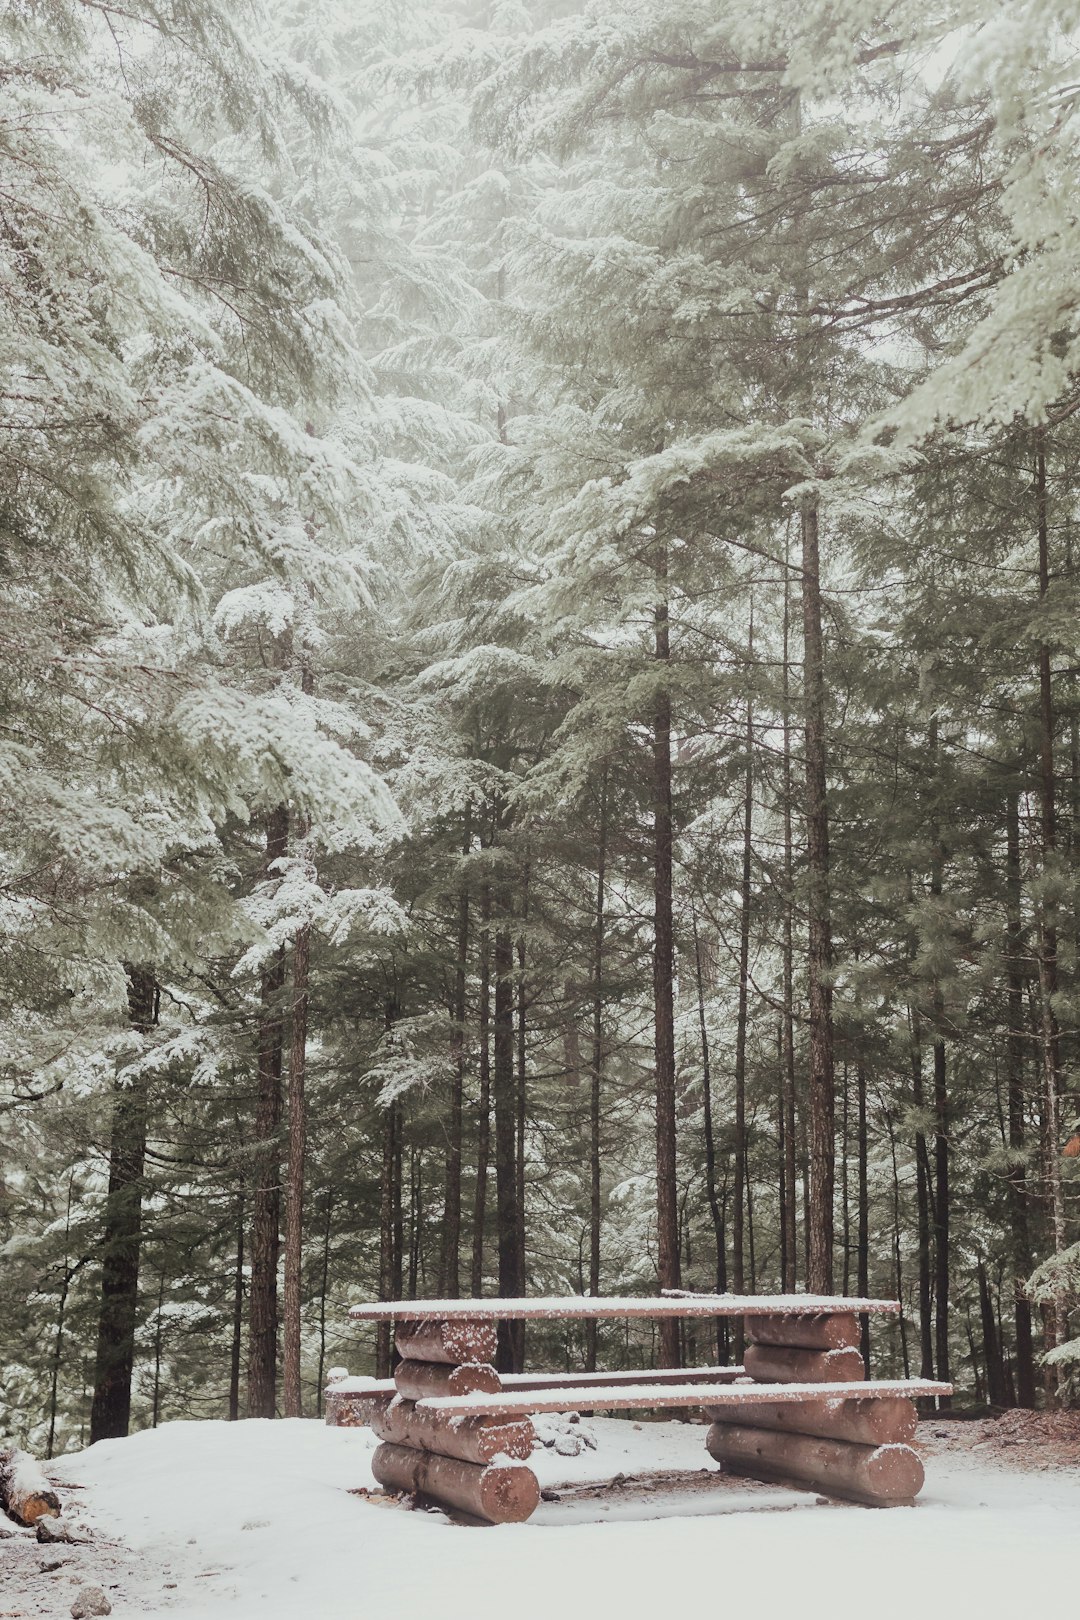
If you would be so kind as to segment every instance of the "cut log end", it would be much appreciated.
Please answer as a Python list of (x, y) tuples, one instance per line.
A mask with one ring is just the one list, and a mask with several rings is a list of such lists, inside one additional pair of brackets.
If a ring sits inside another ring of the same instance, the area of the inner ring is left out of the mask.
[(0, 1507), (19, 1524), (29, 1527), (46, 1517), (58, 1517), (61, 1513), (61, 1503), (35, 1459), (25, 1451), (14, 1449), (0, 1453)]

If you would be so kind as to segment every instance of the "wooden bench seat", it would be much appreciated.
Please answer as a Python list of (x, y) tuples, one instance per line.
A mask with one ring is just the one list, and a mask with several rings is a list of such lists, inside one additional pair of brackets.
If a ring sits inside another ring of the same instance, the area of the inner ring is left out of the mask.
[(693, 1382), (684, 1375), (679, 1383), (660, 1382), (654, 1375), (637, 1387), (608, 1383), (584, 1384), (579, 1378), (553, 1388), (508, 1388), (499, 1392), (423, 1398), (417, 1407), (446, 1414), (466, 1414), (504, 1417), (603, 1408), (647, 1409), (720, 1408), (836, 1400), (901, 1398), (911, 1400), (951, 1393), (951, 1386), (921, 1379), (879, 1380), (871, 1382), (850, 1382), (793, 1384), (741, 1382)]

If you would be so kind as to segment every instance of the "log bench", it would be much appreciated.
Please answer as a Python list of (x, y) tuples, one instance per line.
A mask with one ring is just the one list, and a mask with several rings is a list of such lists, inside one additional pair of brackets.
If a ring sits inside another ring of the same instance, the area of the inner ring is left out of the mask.
[[(479, 1522), (522, 1522), (539, 1504), (539, 1485), (527, 1462), (535, 1442), (532, 1414), (581, 1410), (702, 1409), (709, 1420), (706, 1450), (727, 1471), (876, 1507), (912, 1505), (923, 1483), (922, 1463), (909, 1443), (917, 1426), (914, 1399), (950, 1394), (951, 1386), (920, 1379), (867, 1381), (859, 1344), (858, 1313), (896, 1311), (894, 1302), (798, 1295), (768, 1297), (723, 1295), (625, 1299), (468, 1300), (369, 1304), (351, 1309), (354, 1320), (394, 1320), (399, 1361), (392, 1380), (348, 1380), (327, 1390), (327, 1422), (369, 1425), (381, 1441), (371, 1462), (376, 1479), (387, 1489), (425, 1497)], [(742, 1315), (747, 1343), (744, 1367), (578, 1375), (499, 1374), (492, 1365), (499, 1319), (724, 1316)]]

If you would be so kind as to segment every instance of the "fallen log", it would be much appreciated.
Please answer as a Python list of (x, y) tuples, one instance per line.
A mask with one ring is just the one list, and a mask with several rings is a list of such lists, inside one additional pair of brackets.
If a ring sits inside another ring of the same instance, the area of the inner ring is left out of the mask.
[(26, 1452), (13, 1447), (0, 1453), (0, 1506), (12, 1518), (24, 1526), (32, 1526), (45, 1517), (58, 1517), (61, 1512), (61, 1503), (35, 1459)]
[(860, 1352), (856, 1349), (813, 1350), (752, 1343), (746, 1346), (744, 1358), (746, 1374), (758, 1382), (813, 1383), (857, 1382), (865, 1380), (865, 1369)]
[(457, 1365), (465, 1363), (489, 1363), (494, 1359), (497, 1347), (497, 1330), (494, 1322), (464, 1319), (436, 1320), (420, 1321), (404, 1321), (397, 1323), (395, 1339), (397, 1349), (402, 1358), (424, 1362)]
[(737, 1408), (706, 1407), (706, 1415), (714, 1422), (728, 1422), (735, 1417), (739, 1425), (875, 1445), (909, 1441), (914, 1437), (917, 1427), (917, 1412), (911, 1399), (879, 1398), (833, 1398), (796, 1403), (779, 1401), (771, 1404), (745, 1404)]
[(748, 1341), (776, 1346), (822, 1350), (860, 1347), (860, 1331), (857, 1317), (853, 1314), (828, 1313), (815, 1316), (800, 1316), (788, 1314), (752, 1315), (745, 1318), (745, 1333)]
[(503, 1422), (492, 1416), (451, 1415), (417, 1408), (413, 1402), (398, 1398), (371, 1416), (370, 1425), (374, 1433), (385, 1442), (433, 1452), (443, 1456), (486, 1466), (498, 1455), (523, 1461), (531, 1455), (535, 1442), (535, 1431), (528, 1417)]
[(467, 1363), (455, 1367), (413, 1360), (403, 1360), (395, 1367), (394, 1378), (397, 1392), (408, 1400), (476, 1393), (497, 1393), (501, 1387), (499, 1375), (491, 1364)]
[(453, 1507), (471, 1516), (494, 1524), (522, 1522), (530, 1517), (540, 1500), (539, 1484), (533, 1472), (522, 1463), (480, 1465), (384, 1442), (375, 1451), (371, 1465), (374, 1476), (385, 1488), (428, 1498), (440, 1505)]
[(715, 1422), (709, 1430), (706, 1443), (709, 1453), (729, 1471), (773, 1482), (789, 1482), (875, 1506), (911, 1505), (923, 1485), (924, 1473), (920, 1459), (909, 1446), (897, 1443), (875, 1446)]

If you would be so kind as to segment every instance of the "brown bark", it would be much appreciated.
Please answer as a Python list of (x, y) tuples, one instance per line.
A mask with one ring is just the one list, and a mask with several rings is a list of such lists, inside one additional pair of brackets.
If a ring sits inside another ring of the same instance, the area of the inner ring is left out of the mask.
[[(467, 880), (463, 874), (458, 897), (454, 987), (453, 999), (452, 1073), (444, 1178), (442, 1237), (440, 1261), (440, 1297), (455, 1298), (459, 1295), (462, 1198), (463, 1118), (466, 1047), (465, 1031), (467, 971), (470, 922), (470, 899)], [(463, 857), (470, 854), (472, 842), (471, 812), (466, 808), (462, 846)]]
[(793, 1480), (824, 1493), (883, 1506), (911, 1503), (923, 1485), (924, 1471), (917, 1454), (907, 1445), (863, 1446), (844, 1441), (716, 1423), (708, 1432), (707, 1445), (710, 1455), (733, 1471), (771, 1480)]
[(394, 1372), (395, 1384), (399, 1394), (410, 1400), (477, 1393), (494, 1394), (500, 1390), (501, 1382), (497, 1372), (490, 1364), (468, 1363), (456, 1366), (408, 1360), (398, 1362)]
[(301, 1298), (303, 1247), (303, 1219), (306, 1142), (306, 1058), (309, 995), (310, 925), (302, 925), (294, 940), (291, 1032), (287, 1120), (286, 1212), (284, 1252), (283, 1407), (285, 1417), (302, 1417), (301, 1362)]
[(488, 1165), (490, 1136), (490, 950), (491, 893), (489, 885), (484, 884), (481, 895), (480, 960), (480, 979), (478, 1012), (479, 1032), (479, 1094), (471, 1276), (471, 1296), (476, 1298), (482, 1295), (484, 1275), (484, 1244), (486, 1221)]
[(1021, 864), (1018, 790), (1011, 789), (1007, 801), (1007, 903), (1006, 956), (1008, 1027), (1006, 1048), (1008, 1068), (1008, 1140), (1013, 1159), (1009, 1174), (1009, 1203), (1012, 1233), (1011, 1262), (1015, 1341), (1016, 1402), (1021, 1408), (1035, 1408), (1035, 1379), (1031, 1306), (1023, 1290), (1032, 1269), (1028, 1184), (1022, 1156), (1025, 1148), (1024, 1019), (1023, 962), (1024, 952), (1021, 901)]
[(987, 1399), (990, 1405), (1002, 1408), (1006, 1405), (1005, 1372), (985, 1263), (981, 1259), (977, 1265), (977, 1278), (979, 1294), (984, 1360), (986, 1368)]
[[(719, 1294), (727, 1291), (725, 1213), (717, 1188), (716, 1157), (712, 1104), (710, 1050), (705, 1012), (704, 979), (701, 942), (698, 930), (696, 911), (692, 911), (699, 1024), (702, 1058), (703, 1123), (705, 1155), (706, 1188), (714, 1233), (716, 1290)], [(729, 1330), (727, 1320), (719, 1317), (716, 1322), (716, 1342), (718, 1359), (724, 1364), (729, 1355)]]
[[(136, 1075), (127, 1083), (116, 1082), (113, 1092), (109, 1179), (102, 1248), (102, 1268), (93, 1397), (90, 1422), (90, 1441), (126, 1436), (129, 1430), (137, 1312), (148, 1097), (146, 1076)], [(132, 1029), (147, 1034), (157, 1022), (157, 984), (149, 969), (127, 967), (129, 1015)]]
[[(744, 1210), (748, 1201), (746, 1107), (746, 1067), (748, 1008), (752, 836), (753, 797), (753, 703), (748, 700), (746, 709), (744, 779), (743, 830), (740, 889), (740, 920), (736, 1046), (734, 1085), (735, 1102), (733, 1236), (732, 1281), (734, 1291), (741, 1295), (745, 1289), (744, 1244)], [(743, 1349), (743, 1318), (737, 1318), (734, 1327), (734, 1353), (737, 1360), (741, 1358)], [(749, 645), (751, 661), (753, 654), (753, 620), (751, 611)]]
[(539, 1503), (540, 1493), (535, 1475), (523, 1464), (482, 1466), (383, 1442), (372, 1458), (372, 1470), (376, 1478), (385, 1488), (420, 1495), (490, 1523), (518, 1523), (528, 1519)]
[[(857, 1257), (856, 1293), (861, 1297), (867, 1297), (869, 1290), (869, 1204), (867, 1087), (865, 1067), (860, 1063), (856, 1070), (857, 1094)], [(860, 1346), (868, 1376), (870, 1371), (870, 1316), (864, 1315), (860, 1321)]]
[(813, 1383), (856, 1382), (865, 1379), (865, 1369), (860, 1352), (852, 1347), (822, 1350), (782, 1347), (753, 1342), (747, 1345), (743, 1362), (747, 1375), (761, 1382)]
[[(285, 980), (285, 949), (278, 949), (261, 974), (255, 1138), (251, 1208), (248, 1357), (248, 1417), (275, 1417), (278, 1322), (278, 1270), (280, 1203), (280, 1144), (283, 1026), (281, 999)], [(288, 807), (281, 803), (267, 816), (265, 870), (273, 875), (273, 863), (287, 855), (289, 826)]]
[[(674, 1015), (673, 850), (672, 791), (672, 707), (666, 672), (670, 657), (669, 613), (667, 599), (667, 551), (662, 546), (657, 555), (658, 600), (654, 612), (654, 650), (658, 679), (653, 724), (654, 1025), (657, 1192), (657, 1267), (660, 1288), (680, 1287), (680, 1254), (676, 1170), (677, 1133)], [(680, 1362), (678, 1322), (666, 1319), (659, 1324), (660, 1365), (674, 1367)]]
[[(590, 1073), (589, 1159), (590, 1181), (589, 1291), (594, 1296), (600, 1292), (602, 1219), (601, 1140), (601, 1112), (604, 1051), (603, 1046), (603, 991), (608, 811), (608, 773), (605, 765), (601, 776), (597, 856), (592, 974), (592, 1043)], [(588, 1372), (596, 1369), (599, 1325), (594, 1318), (586, 1323), (585, 1367)]]
[(797, 1282), (797, 1210), (794, 1024), (794, 951), (793, 928), (794, 896), (793, 854), (790, 680), (790, 574), (785, 570), (782, 686), (783, 708), (783, 808), (784, 876), (782, 950), (782, 981), (783, 993), (781, 1105), (784, 1121), (783, 1201), (786, 1212), (787, 1248), (782, 1257), (782, 1285), (785, 1292), (794, 1292)]
[(918, 1419), (913, 1401), (901, 1397), (831, 1398), (799, 1402), (779, 1401), (774, 1404), (747, 1403), (734, 1413), (731, 1408), (713, 1407), (704, 1409), (712, 1422), (727, 1422), (735, 1415), (740, 1426), (765, 1428), (871, 1445), (909, 1442), (916, 1435)]
[(823, 1350), (857, 1348), (860, 1342), (859, 1321), (855, 1314), (823, 1313), (819, 1315), (752, 1315), (745, 1318), (747, 1339), (755, 1343), (796, 1348)]
[[(928, 1380), (934, 1377), (930, 1213), (930, 1182), (929, 1159), (925, 1134), (920, 1128), (915, 1131), (919, 1319), (920, 1337), (920, 1376)], [(912, 1096), (915, 1109), (920, 1112), (924, 1103), (924, 1092), (918, 1016), (912, 1011)]]
[[(520, 1297), (520, 1268), (518, 1242), (517, 1179), (515, 1147), (516, 1110), (513, 1014), (514, 989), (513, 974), (513, 946), (510, 930), (508, 898), (503, 900), (495, 933), (494, 950), (493, 1084), (494, 1096), (498, 1296)], [(502, 1371), (516, 1371), (520, 1323), (501, 1321), (498, 1328), (499, 1344), (497, 1364)]]
[(801, 513), (804, 651), (805, 769), (809, 930), (808, 974), (809, 1076), (809, 1259), (807, 1286), (812, 1292), (830, 1292), (833, 1286), (833, 1207), (835, 1168), (835, 1108), (832, 1008), (832, 953), (829, 836), (826, 763), (825, 688), (820, 579), (819, 528), (817, 507), (807, 502)]
[(495, 1324), (489, 1321), (473, 1321), (466, 1318), (445, 1321), (431, 1320), (420, 1322), (399, 1321), (396, 1330), (396, 1346), (401, 1358), (455, 1365), (471, 1362), (490, 1362), (496, 1354), (497, 1340)]
[(522, 1461), (531, 1456), (535, 1443), (535, 1432), (527, 1416), (504, 1421), (484, 1415), (473, 1417), (459, 1414), (453, 1417), (416, 1407), (413, 1402), (397, 1399), (371, 1413), (370, 1427), (380, 1440), (484, 1465), (501, 1455)]

